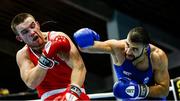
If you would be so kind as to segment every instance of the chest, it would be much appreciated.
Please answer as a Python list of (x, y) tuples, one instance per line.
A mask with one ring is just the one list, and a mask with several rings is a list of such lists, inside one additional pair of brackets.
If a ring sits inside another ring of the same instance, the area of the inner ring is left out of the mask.
[(127, 77), (139, 83), (144, 83), (146, 84), (150, 82), (152, 78), (153, 74), (151, 65), (148, 65), (146, 70), (142, 70), (136, 69), (138, 68), (134, 66), (131, 61), (127, 60), (125, 60), (123, 64), (120, 66), (116, 66), (116, 65), (114, 66), (118, 76), (118, 78), (123, 77)]

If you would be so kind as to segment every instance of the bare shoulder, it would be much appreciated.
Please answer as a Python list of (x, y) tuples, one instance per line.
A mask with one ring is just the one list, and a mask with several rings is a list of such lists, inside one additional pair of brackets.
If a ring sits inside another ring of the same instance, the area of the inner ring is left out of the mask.
[(27, 50), (27, 46), (24, 46), (23, 48), (19, 50), (16, 54), (16, 60), (18, 65), (20, 65), (22, 61), (23, 60), (27, 59), (29, 56)]
[(162, 69), (167, 67), (168, 63), (168, 59), (166, 53), (161, 49), (153, 45), (150, 45), (151, 49), (151, 59), (153, 66), (154, 64), (155, 69)]

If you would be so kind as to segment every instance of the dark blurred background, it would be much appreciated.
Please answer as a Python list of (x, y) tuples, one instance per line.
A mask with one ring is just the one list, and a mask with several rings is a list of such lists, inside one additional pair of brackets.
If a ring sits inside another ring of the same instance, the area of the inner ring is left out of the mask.
[[(0, 73), (0, 88), (7, 88), (10, 92), (10, 94), (14, 94), (22, 92), (30, 91), (21, 80), (19, 70), (16, 63), (16, 52), (25, 45), (15, 40), (15, 35), (10, 28), (10, 24), (12, 19), (16, 14), (24, 12), (31, 13), (41, 25), (41, 29), (44, 31), (61, 31), (67, 34), (72, 38), (73, 33), (80, 28), (84, 27), (88, 27), (93, 29), (100, 34), (102, 41), (115, 36), (119, 36), (119, 39), (124, 38), (129, 30), (134, 26), (141, 25), (148, 29), (153, 40), (153, 44), (155, 44), (163, 49), (167, 53), (169, 60), (169, 72), (172, 79), (179, 76), (180, 66), (180, 56), (179, 23), (179, 6), (177, 0), (0, 0), (0, 47), (1, 68)], [(87, 76), (86, 83), (87, 93), (92, 93), (105, 92), (112, 91), (113, 75), (111, 65), (111, 60), (109, 55), (97, 54), (89, 54), (81, 53), (88, 71)], [(115, 23), (117, 28), (112, 27)]]

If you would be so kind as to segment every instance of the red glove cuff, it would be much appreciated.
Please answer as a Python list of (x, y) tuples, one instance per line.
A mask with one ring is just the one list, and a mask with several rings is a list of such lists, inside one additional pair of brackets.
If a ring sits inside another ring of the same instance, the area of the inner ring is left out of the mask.
[(69, 91), (74, 94), (78, 96), (80, 96), (82, 92), (80, 87), (78, 85), (74, 84), (70, 84), (69, 87)]

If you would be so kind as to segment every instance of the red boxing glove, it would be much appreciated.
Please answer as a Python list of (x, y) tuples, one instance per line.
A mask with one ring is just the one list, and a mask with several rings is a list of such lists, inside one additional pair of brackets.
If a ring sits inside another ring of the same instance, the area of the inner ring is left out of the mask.
[(43, 53), (46, 57), (50, 58), (57, 54), (57, 52), (61, 52), (68, 53), (70, 50), (70, 44), (68, 39), (64, 36), (57, 36), (52, 40), (47, 42), (47, 45), (46, 43), (45, 47), (43, 51)]
[(44, 68), (45, 69), (49, 69), (53, 67), (54, 66), (54, 62), (51, 58), (55, 56), (58, 52), (68, 53), (70, 50), (70, 44), (68, 39), (64, 36), (57, 36), (52, 40), (51, 40), (46, 43), (44, 48), (42, 52), (43, 53), (41, 57), (39, 58), (39, 62), (40, 66)]
[(54, 101), (79, 101), (77, 100), (81, 101), (84, 100), (88, 101), (89, 99), (89, 98), (85, 93), (81, 92), (80, 86), (79, 88), (77, 85), (71, 84), (70, 86), (69, 84), (66, 90), (63, 95), (61, 95), (55, 98)]

